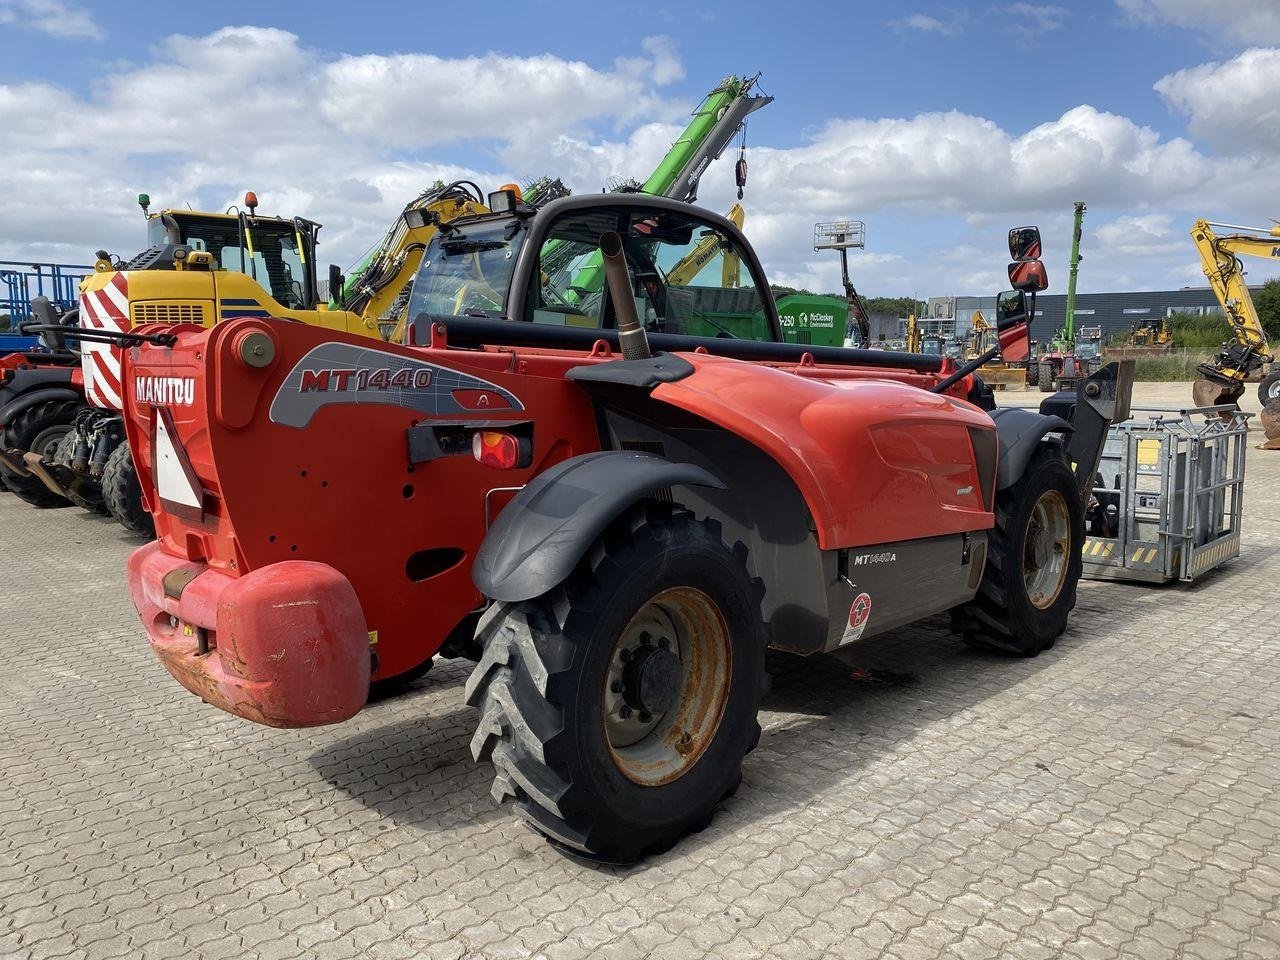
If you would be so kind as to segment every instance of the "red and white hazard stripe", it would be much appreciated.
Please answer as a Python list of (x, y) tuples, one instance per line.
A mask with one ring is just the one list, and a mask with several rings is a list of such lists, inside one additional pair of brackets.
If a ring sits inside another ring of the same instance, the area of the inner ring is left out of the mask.
[[(90, 403), (101, 408), (122, 410), (123, 384), (121, 348), (110, 344), (82, 342), (82, 366), (86, 395)], [(102, 289), (80, 292), (80, 321), (86, 328), (126, 331), (130, 328), (128, 297), (128, 273), (118, 271)]]

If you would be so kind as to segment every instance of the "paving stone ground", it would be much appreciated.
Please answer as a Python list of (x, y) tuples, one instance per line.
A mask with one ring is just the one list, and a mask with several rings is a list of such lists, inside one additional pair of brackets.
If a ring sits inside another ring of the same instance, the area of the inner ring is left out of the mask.
[[(467, 663), (447, 662), (400, 698), (373, 705), (348, 724), (308, 731), (273, 731), (226, 716), (185, 694), (151, 656), (124, 590), (123, 561), (133, 544), (117, 527), (73, 509), (38, 511), (0, 495), (0, 958), (294, 958), (844, 957), (863, 958), (1280, 958), (1280, 637), (1275, 608), (1280, 573), (1280, 454), (1250, 450), (1242, 557), (1190, 588), (1084, 583), (1070, 630), (1051, 651), (1025, 662), (969, 653), (939, 618), (859, 644), (835, 657), (773, 659), (761, 745), (747, 760), (744, 785), (704, 832), (633, 869), (595, 868), (562, 857), (488, 797), (489, 772), (472, 765), (467, 748), (474, 717), (461, 698)], [(1184, 386), (1139, 386), (1141, 402), (1182, 404)]]

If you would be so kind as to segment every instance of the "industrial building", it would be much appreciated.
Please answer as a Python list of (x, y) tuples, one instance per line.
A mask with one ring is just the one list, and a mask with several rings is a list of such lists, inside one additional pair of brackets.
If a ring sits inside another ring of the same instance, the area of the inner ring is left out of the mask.
[[(1176, 290), (1077, 294), (1075, 311), (1076, 325), (1101, 326), (1104, 340), (1114, 334), (1128, 331), (1135, 321), (1181, 313), (1204, 314), (1223, 313), (1213, 291), (1208, 286), (1183, 288)], [(994, 317), (995, 297), (931, 297), (926, 306), (925, 315), (942, 325), (951, 320), (954, 333), (962, 336), (971, 329), (973, 314), (980, 309), (989, 321)], [(1065, 323), (1066, 294), (1057, 293), (1038, 295), (1032, 330), (1033, 340), (1050, 339)], [(1250, 287), (1255, 294), (1261, 287)]]

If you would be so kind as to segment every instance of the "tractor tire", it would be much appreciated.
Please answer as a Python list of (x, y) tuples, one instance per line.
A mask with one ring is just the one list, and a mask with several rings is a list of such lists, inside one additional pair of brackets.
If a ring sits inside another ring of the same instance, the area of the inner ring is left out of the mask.
[(1032, 657), (1051, 647), (1062, 632), (1075, 602), (1082, 567), (1081, 550), (1084, 539), (1083, 512), (1072, 471), (1056, 446), (1042, 444), (1021, 476), (1011, 487), (996, 494), (995, 524), (989, 533), (985, 566), (979, 590), (973, 600), (959, 608), (961, 632), (968, 646), (1009, 656)]
[(1258, 391), (1259, 400), (1263, 407), (1280, 400), (1280, 365), (1275, 369), (1266, 375), (1259, 384)]
[(110, 516), (138, 538), (150, 540), (155, 537), (154, 520), (143, 506), (141, 486), (127, 443), (121, 443), (109, 455), (104, 470), (102, 480), (103, 498)]
[(698, 521), (685, 512), (663, 513), (637, 513), (608, 529), (567, 581), (534, 601), (494, 604), (476, 629), (485, 650), (466, 686), (466, 699), (482, 713), (471, 747), (476, 760), (490, 760), (496, 774), (491, 794), (499, 801), (511, 798), (532, 827), (565, 852), (603, 862), (629, 863), (671, 847), (685, 834), (707, 826), (717, 805), (740, 785), (742, 760), (760, 739), (757, 713), (764, 686), (765, 629), (760, 611), (763, 586), (749, 575), (744, 545), (726, 546), (716, 520)]
[[(54, 456), (61, 439), (72, 430), (76, 413), (84, 407), (78, 400), (51, 400), (26, 409), (5, 425), (3, 433), (3, 446), (41, 454), (41, 458)], [(72, 501), (52, 491), (35, 475), (22, 476), (5, 471), (1, 476), (5, 486), (22, 500), (36, 507), (45, 508), (70, 506)]]
[[(85, 497), (72, 490), (66, 490), (66, 496), (72, 503), (90, 512), (101, 515), (108, 515), (107, 507), (101, 496), (95, 499)], [(74, 452), (74, 447), (77, 440), (73, 429), (65, 435), (59, 443), (53, 459), (57, 463), (63, 466), (70, 467)]]
[(1026, 376), (1025, 382), (1028, 387), (1034, 387), (1038, 385), (1040, 377), (1040, 364), (1034, 361), (1029, 361), (1027, 365)]
[(1040, 364), (1037, 380), (1039, 391), (1051, 393), (1054, 392), (1055, 382), (1054, 371), (1051, 364)]

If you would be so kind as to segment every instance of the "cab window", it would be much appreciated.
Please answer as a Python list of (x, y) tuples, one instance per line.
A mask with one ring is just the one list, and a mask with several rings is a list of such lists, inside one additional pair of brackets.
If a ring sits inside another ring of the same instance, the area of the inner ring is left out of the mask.
[(686, 213), (628, 207), (597, 208), (563, 214), (551, 226), (539, 250), (537, 282), (531, 284), (523, 318), (535, 323), (592, 328), (616, 327), (614, 308), (609, 297), (598, 241), (606, 231), (616, 231), (622, 238), (637, 315), (649, 331), (694, 336), (773, 340), (759, 287), (732, 237), (714, 225)]
[[(233, 217), (201, 217), (179, 213), (172, 215), (178, 224), (181, 242), (193, 249), (210, 252), (219, 269), (250, 274), (282, 306), (293, 309), (305, 307), (304, 283), (306, 267), (298, 250), (297, 236), (291, 223), (265, 220), (248, 220), (249, 237), (243, 237), (237, 220)], [(152, 246), (169, 242), (161, 218), (154, 216), (148, 223), (148, 241)]]

